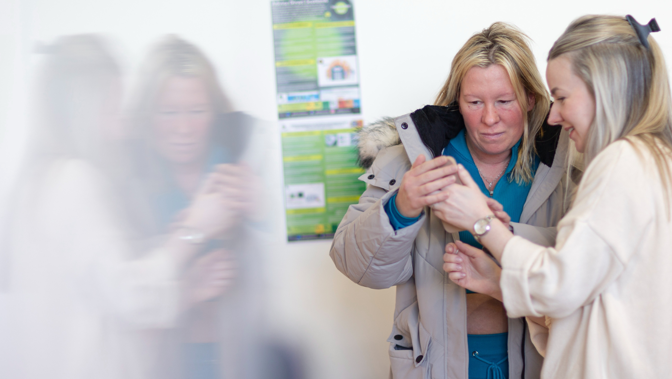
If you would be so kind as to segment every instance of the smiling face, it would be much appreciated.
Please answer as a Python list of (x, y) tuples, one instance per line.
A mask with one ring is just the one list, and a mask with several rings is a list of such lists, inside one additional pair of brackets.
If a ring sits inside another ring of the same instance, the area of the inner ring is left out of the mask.
[(153, 133), (156, 145), (161, 155), (172, 164), (190, 164), (202, 162), (207, 151), (208, 141), (214, 118), (214, 112), (207, 86), (201, 78), (176, 76), (167, 80), (158, 97), (153, 120)]
[[(504, 67), (496, 63), (485, 68), (474, 66), (468, 70), (461, 83), (461, 88), (459, 98), (459, 108), (464, 119), (467, 132), (467, 141), (472, 151), (480, 160), (497, 159), (508, 156), (512, 147), (519, 141), (523, 134), (525, 113), (523, 114), (508, 74)], [(528, 113), (534, 106), (534, 97), (529, 97)]]
[(576, 148), (581, 153), (585, 152), (587, 134), (595, 116), (595, 101), (584, 81), (573, 72), (571, 60), (562, 55), (548, 62), (546, 74), (548, 85), (554, 100), (549, 116), (548, 122), (553, 125), (559, 125), (569, 132), (569, 137), (575, 142)]

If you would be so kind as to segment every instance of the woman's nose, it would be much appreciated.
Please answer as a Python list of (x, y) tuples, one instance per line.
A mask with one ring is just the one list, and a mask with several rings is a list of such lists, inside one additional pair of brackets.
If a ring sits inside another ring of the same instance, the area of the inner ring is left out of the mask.
[(176, 121), (176, 131), (180, 134), (187, 134), (191, 132), (190, 120), (188, 116), (188, 114), (183, 112), (179, 116)]
[(484, 123), (489, 126), (496, 124), (500, 119), (496, 109), (495, 109), (494, 105), (485, 105), (484, 109), (483, 120)]
[(562, 118), (560, 115), (560, 111), (559, 113), (557, 102), (553, 102), (555, 103), (552, 103), (550, 111), (547, 122), (551, 125), (558, 125), (562, 122)]

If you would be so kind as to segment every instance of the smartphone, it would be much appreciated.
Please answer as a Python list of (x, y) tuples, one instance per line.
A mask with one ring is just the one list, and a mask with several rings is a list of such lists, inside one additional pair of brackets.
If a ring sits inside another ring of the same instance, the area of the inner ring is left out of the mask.
[[(445, 167), (458, 164), (457, 163), (456, 160), (451, 156), (447, 156), (448, 160), (448, 162), (442, 167)], [(456, 182), (458, 184), (462, 184), (457, 174), (455, 174)]]
[[(445, 222), (442, 222), (444, 229), (446, 232), (451, 233), (455, 233), (460, 231), (460, 228), (454, 226)], [(457, 163), (455, 159), (451, 156), (447, 156), (448, 160), (444, 166), (442, 167), (446, 167), (452, 165), (456, 165)], [(459, 178), (457, 174), (454, 174), (456, 180), (456, 184), (462, 185), (462, 183)]]

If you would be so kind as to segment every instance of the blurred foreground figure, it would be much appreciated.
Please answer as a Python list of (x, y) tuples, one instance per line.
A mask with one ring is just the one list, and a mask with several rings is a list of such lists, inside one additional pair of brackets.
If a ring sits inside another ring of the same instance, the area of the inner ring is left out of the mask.
[[(149, 248), (149, 236), (136, 226), (144, 223), (142, 199), (129, 190), (129, 166), (120, 153), (118, 113), (121, 93), (118, 67), (97, 36), (71, 36), (62, 38), (45, 50), (45, 60), (36, 103), (37, 123), (31, 150), (14, 192), (15, 196), (6, 226), (10, 236), (2, 241), (2, 279), (0, 316), (0, 377), (37, 379), (142, 378), (158, 377), (162, 364), (162, 342), (191, 306), (225, 289), (230, 269), (218, 263), (225, 261), (225, 253), (197, 258), (203, 245), (231, 228), (235, 220), (222, 211), (228, 203), (220, 185), (224, 176), (215, 172), (200, 182), (190, 202), (183, 206), (179, 225)], [(193, 274), (194, 267), (209, 267), (198, 275)]]
[(169, 342), (164, 347), (171, 351), (170, 368), (164, 373), (168, 377), (207, 379), (216, 378), (248, 378), (261, 376), (263, 356), (259, 327), (262, 276), (261, 259), (262, 247), (260, 241), (265, 233), (262, 181), (259, 174), (263, 157), (264, 139), (258, 134), (261, 128), (254, 118), (238, 112), (232, 112), (210, 61), (195, 45), (170, 35), (165, 38), (150, 51), (144, 63), (133, 103), (133, 150), (135, 158), (133, 183), (140, 183), (145, 202), (151, 205), (148, 234), (162, 235), (170, 232), (184, 217), (182, 211), (196, 196), (201, 182), (213, 174), (218, 175), (216, 189), (222, 193), (225, 201), (219, 211), (230, 223), (214, 241), (200, 244), (199, 256), (210, 263), (191, 263), (189, 269), (194, 278), (203, 278), (211, 269), (210, 257), (227, 270), (221, 287), (204, 285)]

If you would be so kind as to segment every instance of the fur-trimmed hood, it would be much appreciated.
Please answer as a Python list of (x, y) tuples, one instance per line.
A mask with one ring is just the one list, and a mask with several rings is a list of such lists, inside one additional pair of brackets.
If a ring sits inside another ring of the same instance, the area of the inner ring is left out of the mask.
[[(463, 118), (456, 106), (436, 106), (428, 105), (410, 114), (416, 130), (423, 144), (432, 152), (433, 156), (440, 156), (450, 140), (456, 137), (465, 126)], [(366, 169), (370, 167), (378, 154), (382, 149), (400, 144), (401, 141), (394, 118), (386, 117), (378, 121), (364, 126), (359, 132), (359, 139), (358, 144), (359, 154), (358, 159), (361, 166)], [(541, 162), (548, 166), (552, 166), (562, 128), (544, 123), (535, 139), (536, 149), (540, 157)]]
[(372, 164), (379, 152), (384, 148), (397, 145), (401, 143), (400, 137), (395, 125), (394, 119), (389, 117), (385, 117), (373, 123), (365, 125), (358, 133), (359, 137), (358, 146), (359, 153), (358, 158), (359, 164), (364, 168), (368, 169)]

